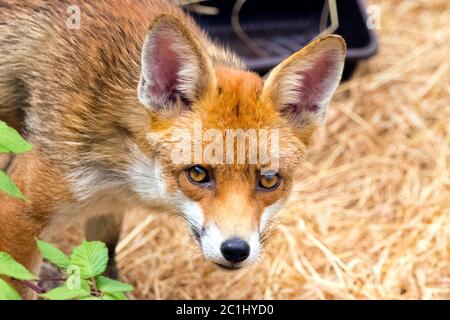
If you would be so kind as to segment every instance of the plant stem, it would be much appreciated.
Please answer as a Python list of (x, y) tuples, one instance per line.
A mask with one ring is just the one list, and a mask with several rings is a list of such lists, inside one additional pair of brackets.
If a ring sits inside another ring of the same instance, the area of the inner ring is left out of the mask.
[(36, 285), (30, 281), (19, 281), (21, 284), (25, 286), (39, 294), (41, 294), (45, 293), (45, 290)]
[(96, 282), (95, 278), (93, 278), (91, 279), (92, 283), (93, 290), (92, 294), (97, 297), (98, 297), (102, 294), (98, 291), (96, 284)]

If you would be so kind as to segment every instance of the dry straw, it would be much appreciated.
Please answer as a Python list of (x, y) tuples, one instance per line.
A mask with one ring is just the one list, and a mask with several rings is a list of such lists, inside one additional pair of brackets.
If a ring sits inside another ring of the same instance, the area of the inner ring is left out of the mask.
[(160, 212), (148, 213), (140, 212), (128, 213), (126, 230), (118, 251), (119, 263), (123, 279), (137, 286), (132, 298), (159, 299), (401, 299), (450, 299), (450, 31), (450, 4), (448, 0), (422, 1), (379, 0), (370, 2), (381, 9), (381, 27), (378, 31), (381, 49), (378, 56), (362, 64), (352, 80), (341, 85), (333, 101), (327, 126), (317, 133), (307, 161), (300, 169), (291, 201), (278, 217), (273, 236), (266, 243), (264, 254), (256, 266), (233, 273), (222, 271), (203, 259), (182, 220)]

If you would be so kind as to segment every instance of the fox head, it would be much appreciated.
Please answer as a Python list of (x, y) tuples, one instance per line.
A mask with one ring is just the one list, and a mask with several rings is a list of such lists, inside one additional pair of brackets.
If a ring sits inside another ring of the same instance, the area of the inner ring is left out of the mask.
[(282, 62), (264, 79), (253, 73), (215, 62), (201, 42), (177, 19), (171, 16), (164, 15), (157, 18), (150, 28), (143, 45), (141, 60), (141, 73), (138, 91), (139, 101), (147, 108), (150, 120), (144, 141), (138, 145), (144, 159), (152, 159), (151, 163), (136, 158), (131, 173), (134, 190), (143, 201), (151, 203), (157, 198), (165, 198), (172, 209), (183, 216), (191, 228), (206, 258), (226, 269), (236, 269), (256, 261), (260, 252), (261, 240), (268, 222), (283, 206), (291, 191), (294, 173), (300, 166), (312, 133), (326, 118), (327, 106), (341, 78), (346, 50), (344, 40), (338, 36), (330, 35), (314, 41)]

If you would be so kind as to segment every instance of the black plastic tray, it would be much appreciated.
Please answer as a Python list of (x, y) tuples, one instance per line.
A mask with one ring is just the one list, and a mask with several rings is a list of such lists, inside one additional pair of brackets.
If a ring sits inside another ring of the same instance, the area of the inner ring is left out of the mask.
[[(242, 29), (258, 46), (262, 47), (267, 54), (263, 57), (259, 56), (253, 51), (237, 36), (232, 27), (231, 20), (231, 13), (236, 0), (210, 0), (202, 3), (206, 6), (216, 7), (220, 10), (218, 15), (203, 15), (190, 12), (194, 18), (210, 35), (213, 39), (229, 47), (244, 59), (249, 68), (260, 73), (265, 73), (291, 54), (305, 45), (320, 33), (320, 17), (325, 4), (325, 0), (249, 0), (243, 5), (239, 16)], [(350, 76), (358, 62), (362, 59), (366, 59), (376, 54), (378, 45), (374, 32), (367, 27), (367, 18), (365, 5), (362, 0), (337, 0), (337, 5), (339, 20), (339, 28), (335, 33), (342, 35), (346, 40), (348, 48), (346, 66), (344, 73), (344, 79)]]

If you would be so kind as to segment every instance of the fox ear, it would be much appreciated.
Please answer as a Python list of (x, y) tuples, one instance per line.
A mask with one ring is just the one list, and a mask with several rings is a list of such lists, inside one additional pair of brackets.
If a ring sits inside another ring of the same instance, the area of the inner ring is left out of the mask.
[(211, 62), (208, 57), (204, 55), (200, 45), (178, 19), (169, 15), (160, 15), (155, 20), (150, 28), (143, 45), (141, 60), (141, 75), (138, 90), (138, 95), (140, 102), (150, 109), (168, 111), (181, 104), (183, 108), (189, 108), (191, 104), (202, 96), (210, 86), (216, 84)]
[(330, 35), (318, 39), (308, 45), (288, 58), (276, 67), (269, 75), (264, 85), (263, 96), (271, 100), (283, 116), (296, 126), (303, 127), (310, 125), (319, 125), (323, 123), (326, 117), (327, 107), (340, 81), (344, 65), (346, 46), (345, 41), (340, 36)]

